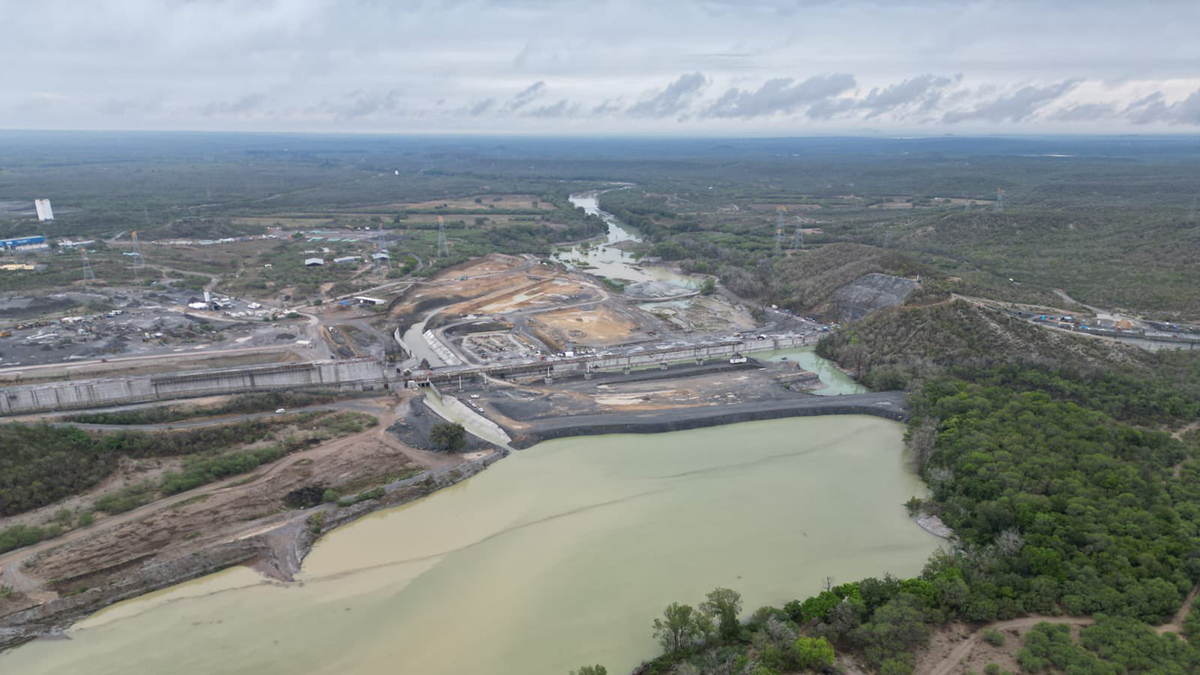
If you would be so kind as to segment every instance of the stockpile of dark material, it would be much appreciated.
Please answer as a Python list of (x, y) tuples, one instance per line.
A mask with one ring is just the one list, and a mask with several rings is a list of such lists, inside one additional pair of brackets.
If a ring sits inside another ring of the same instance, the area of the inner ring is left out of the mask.
[[(408, 414), (387, 429), (392, 434), (407, 446), (418, 449), (433, 451), (433, 446), (430, 440), (430, 432), (434, 425), (447, 422), (424, 404), (424, 396), (410, 403)], [(461, 452), (490, 449), (494, 445), (467, 432), (467, 441)]]

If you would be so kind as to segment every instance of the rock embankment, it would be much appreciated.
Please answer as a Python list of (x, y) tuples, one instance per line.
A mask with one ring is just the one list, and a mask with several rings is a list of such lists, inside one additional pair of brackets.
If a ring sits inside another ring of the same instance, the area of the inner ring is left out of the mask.
[(853, 414), (871, 415), (897, 421), (907, 420), (909, 410), (904, 392), (875, 393), (839, 396), (798, 396), (794, 398), (733, 404), (664, 409), (653, 411), (621, 412), (542, 418), (530, 421), (527, 429), (506, 428), (513, 440), (512, 448), (525, 448), (545, 440), (572, 436), (626, 433), (659, 433), (743, 422), (802, 416)]
[(911, 279), (878, 273), (872, 273), (863, 276), (837, 289), (833, 295), (832, 303), (839, 321), (855, 321), (879, 310), (900, 304), (919, 287), (919, 283)]

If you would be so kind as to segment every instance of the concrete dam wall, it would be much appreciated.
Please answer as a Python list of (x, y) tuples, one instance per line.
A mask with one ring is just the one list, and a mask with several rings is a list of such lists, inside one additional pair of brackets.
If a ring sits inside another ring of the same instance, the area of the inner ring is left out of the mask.
[[(9, 415), (102, 407), (214, 395), (293, 389), (330, 389), (364, 391), (388, 388), (401, 379), (392, 366), (370, 359), (351, 359), (253, 366), (158, 375), (71, 381), (12, 386), (0, 390), (0, 415)], [(544, 362), (474, 366), (450, 366), (414, 373), (412, 379), (418, 382), (446, 383), (483, 374), (501, 375), (546, 374), (562, 376), (591, 371), (616, 370), (689, 360), (724, 358), (736, 353), (750, 353), (803, 346), (815, 341), (815, 337), (786, 335), (728, 340), (704, 344), (630, 350), (622, 354), (602, 357), (597, 355), (557, 358)]]
[(362, 391), (387, 388), (389, 371), (376, 361), (367, 359), (256, 366), (191, 372), (167, 375), (58, 382), (33, 385), (18, 385), (0, 390), (0, 415), (32, 413), (56, 410), (80, 409), (212, 395), (290, 389), (309, 389), (318, 388)]
[(452, 383), (461, 378), (468, 378), (483, 374), (500, 377), (536, 375), (565, 376), (584, 372), (613, 371), (685, 361), (729, 357), (735, 354), (748, 354), (807, 346), (817, 343), (817, 336), (782, 335), (761, 338), (751, 337), (690, 345), (626, 350), (621, 353), (603, 356), (594, 354), (581, 356), (555, 358), (540, 362), (508, 364), (503, 363), (483, 366), (450, 366), (427, 370), (414, 371), (412, 379), (419, 382)]

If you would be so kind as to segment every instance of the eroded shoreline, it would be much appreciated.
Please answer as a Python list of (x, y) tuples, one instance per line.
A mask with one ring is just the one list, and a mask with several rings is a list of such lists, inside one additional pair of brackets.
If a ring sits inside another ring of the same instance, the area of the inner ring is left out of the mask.
[[(0, 618), (0, 652), (36, 639), (61, 638), (71, 625), (105, 607), (245, 563), (266, 575), (282, 581), (292, 581), (316, 541), (327, 532), (379, 510), (394, 507), (425, 497), (477, 474), (509, 454), (500, 448), (483, 457), (436, 469), (387, 485), (383, 496), (346, 507), (326, 505), (280, 515), (267, 532), (203, 549), (174, 559), (134, 569), (110, 584), (62, 597)], [(908, 408), (903, 391), (830, 397), (808, 396), (794, 399), (683, 409), (667, 409), (650, 412), (611, 413), (533, 420), (523, 429), (505, 428), (514, 439), (512, 447), (521, 449), (555, 438), (631, 433), (658, 433), (790, 417), (836, 415), (869, 415), (900, 422), (907, 418)]]

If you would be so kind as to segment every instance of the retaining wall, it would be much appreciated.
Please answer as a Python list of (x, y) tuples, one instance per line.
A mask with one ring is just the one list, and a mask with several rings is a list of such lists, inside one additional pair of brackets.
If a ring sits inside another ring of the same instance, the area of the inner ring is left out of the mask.
[(386, 388), (389, 384), (389, 370), (374, 360), (361, 359), (289, 364), (276, 364), (229, 369), (207, 370), (165, 375), (73, 381), (7, 387), (0, 391), (0, 415), (22, 414), (56, 410), (80, 409), (212, 395), (288, 389), (333, 389), (361, 391)]

